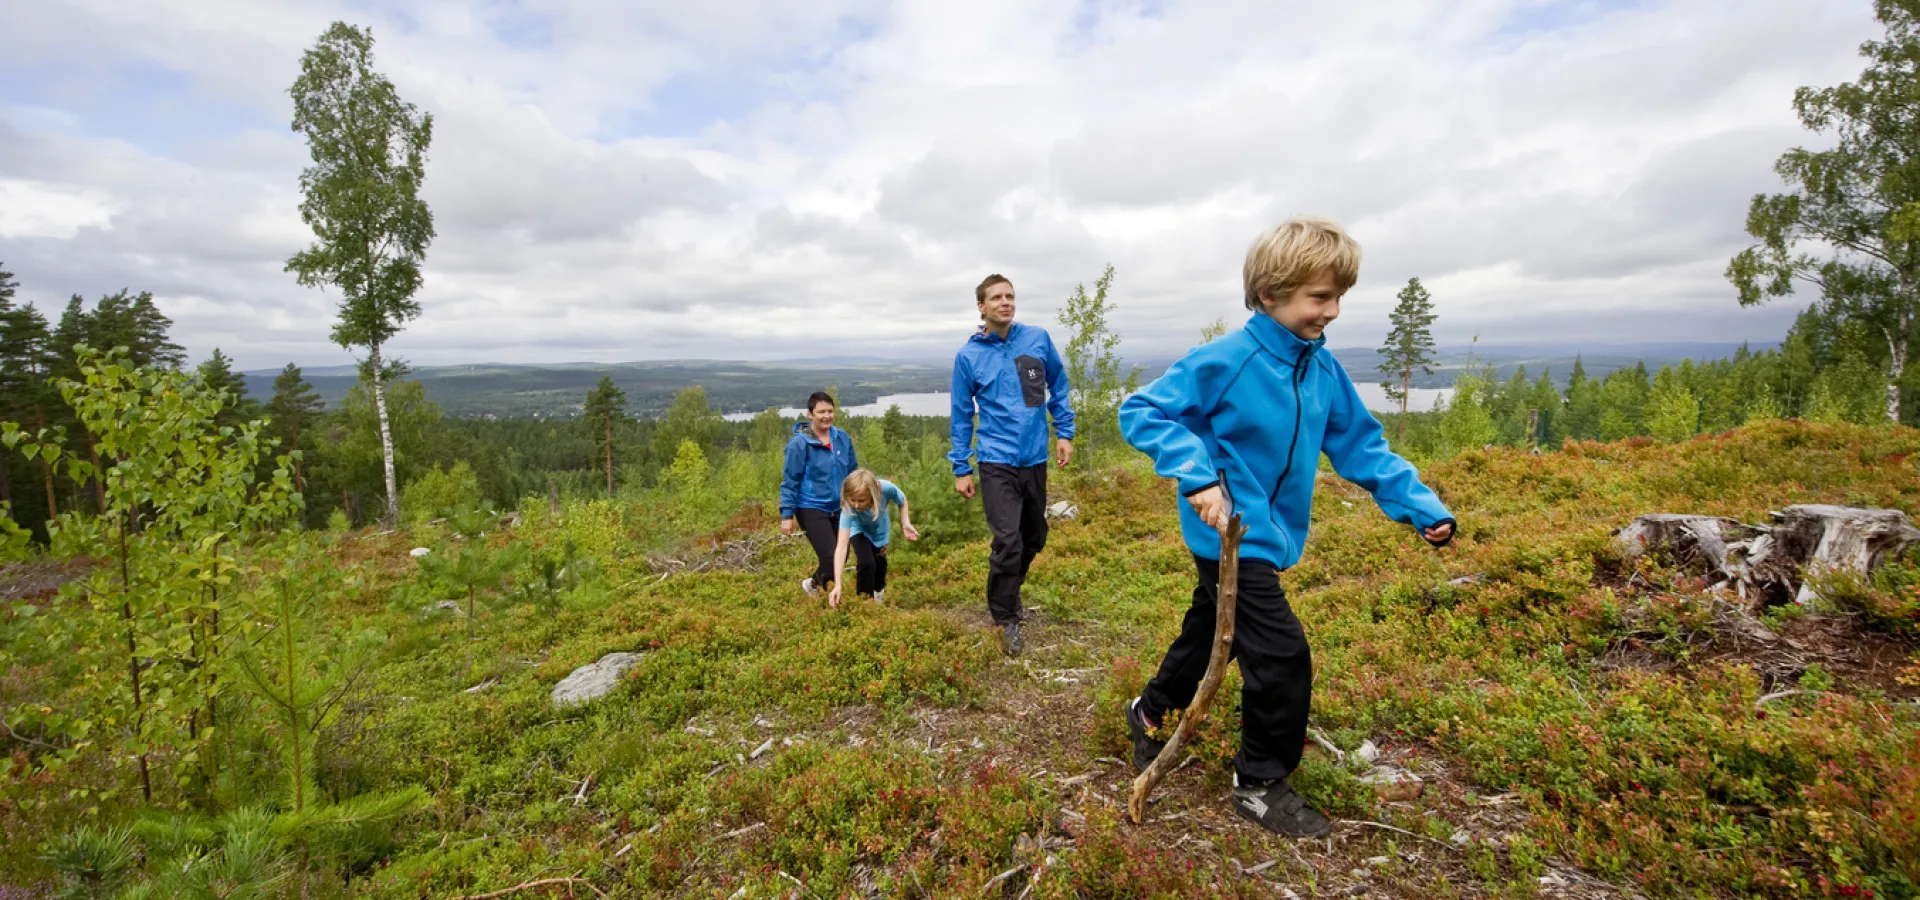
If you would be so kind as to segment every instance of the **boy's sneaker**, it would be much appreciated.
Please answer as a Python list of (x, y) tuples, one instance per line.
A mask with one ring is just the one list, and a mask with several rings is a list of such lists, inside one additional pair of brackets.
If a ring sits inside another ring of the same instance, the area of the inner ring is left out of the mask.
[(812, 578), (808, 577), (801, 581), (800, 586), (803, 592), (810, 596), (816, 595), (818, 591)]
[(1004, 651), (1008, 657), (1018, 657), (1024, 649), (1024, 644), (1019, 621), (1013, 620), (1002, 625), (1004, 646)]
[(876, 604), (884, 603), (884, 591), (877, 591), (871, 596)]
[(1133, 747), (1133, 763), (1136, 772), (1144, 772), (1155, 760), (1166, 745), (1166, 741), (1154, 738), (1150, 733), (1156, 727), (1148, 722), (1140, 708), (1140, 698), (1136, 697), (1129, 705), (1126, 710), (1129, 732)]
[(1298, 838), (1322, 836), (1331, 831), (1331, 823), (1323, 814), (1309, 806), (1291, 787), (1285, 778), (1270, 780), (1243, 779), (1236, 772), (1232, 792), (1232, 803), (1237, 814), (1281, 835)]

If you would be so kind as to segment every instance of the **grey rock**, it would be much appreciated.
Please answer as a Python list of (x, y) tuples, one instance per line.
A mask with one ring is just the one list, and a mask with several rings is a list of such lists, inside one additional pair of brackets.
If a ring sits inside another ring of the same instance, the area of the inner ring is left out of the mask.
[(1071, 520), (1077, 518), (1079, 511), (1077, 505), (1069, 501), (1062, 500), (1053, 503), (1046, 507), (1045, 514), (1046, 518)]
[(617, 652), (606, 655), (594, 663), (578, 668), (556, 684), (551, 693), (551, 701), (558, 706), (568, 706), (586, 703), (605, 695), (616, 687), (621, 676), (643, 659), (644, 653)]

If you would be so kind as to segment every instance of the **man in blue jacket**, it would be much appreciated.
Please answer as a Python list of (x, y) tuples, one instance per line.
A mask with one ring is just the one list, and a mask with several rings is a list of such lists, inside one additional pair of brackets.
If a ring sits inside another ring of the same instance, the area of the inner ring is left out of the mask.
[(1452, 540), (1455, 519), (1410, 463), (1393, 453), (1343, 368), (1324, 348), (1324, 328), (1338, 316), (1340, 299), (1357, 279), (1360, 248), (1337, 224), (1321, 219), (1294, 219), (1266, 233), (1249, 250), (1243, 274), (1246, 306), (1254, 312), (1243, 329), (1193, 349), (1155, 382), (1123, 402), (1119, 416), (1124, 437), (1153, 458), (1156, 472), (1179, 483), (1181, 531), (1198, 569), (1198, 583), (1182, 629), (1144, 693), (1126, 710), (1136, 766), (1144, 770), (1164, 746), (1161, 728), (1166, 712), (1188, 706), (1207, 667), (1214, 629), (1222, 530), (1236, 509), (1246, 530), (1240, 549), (1237, 618), (1233, 640), (1243, 677), (1241, 749), (1235, 760), (1233, 803), (1237, 814), (1290, 837), (1325, 834), (1331, 827), (1325, 816), (1305, 804), (1286, 781), (1300, 763), (1310, 710), (1312, 663), (1303, 629), (1286, 600), (1278, 575), (1299, 560), (1306, 539), (1319, 458), (1324, 451), (1340, 476), (1368, 490), (1388, 517), (1411, 526), (1436, 547)]
[[(984, 512), (993, 537), (986, 594), (991, 617), (1002, 632), (1005, 653), (1018, 656), (1022, 649), (1020, 590), (1033, 559), (1044, 548), (1048, 529), (1045, 516), (1050, 417), (1058, 465), (1070, 464), (1075, 421), (1068, 403), (1068, 381), (1062, 361), (1045, 329), (1014, 323), (1015, 293), (1009, 279), (993, 273), (975, 289), (982, 325), (955, 357), (951, 394), (950, 453), (957, 492), (971, 500), (975, 495), (973, 458), (977, 458)], [(978, 449), (974, 445), (976, 410), (978, 415)]]

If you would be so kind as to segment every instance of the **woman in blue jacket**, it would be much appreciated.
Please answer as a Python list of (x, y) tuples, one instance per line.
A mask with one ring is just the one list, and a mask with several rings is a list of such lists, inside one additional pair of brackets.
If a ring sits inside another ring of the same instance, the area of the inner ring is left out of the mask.
[(857, 457), (849, 434), (833, 425), (836, 404), (826, 392), (814, 392), (808, 399), (807, 420), (797, 423), (786, 447), (780, 498), (781, 532), (791, 537), (797, 525), (804, 532), (818, 559), (813, 575), (801, 581), (801, 590), (811, 595), (828, 588), (838, 575), (832, 568), (841, 508), (841, 485), (846, 476), (858, 467)]

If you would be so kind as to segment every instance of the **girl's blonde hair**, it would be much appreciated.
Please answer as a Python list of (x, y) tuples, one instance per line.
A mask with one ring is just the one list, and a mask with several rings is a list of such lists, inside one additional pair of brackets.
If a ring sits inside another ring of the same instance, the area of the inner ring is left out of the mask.
[(855, 470), (847, 476), (842, 485), (842, 500), (845, 505), (854, 506), (853, 498), (857, 493), (865, 495), (876, 511), (884, 501), (877, 476), (869, 470), (861, 468)]

